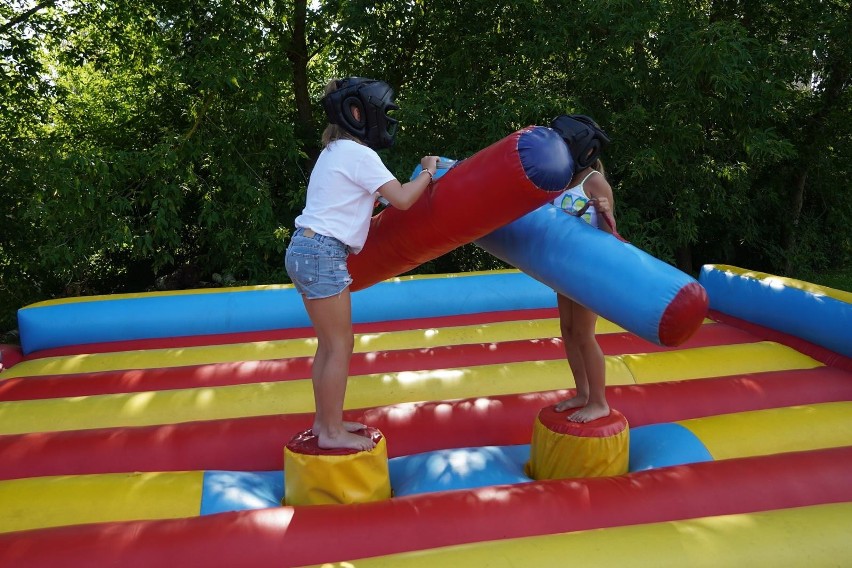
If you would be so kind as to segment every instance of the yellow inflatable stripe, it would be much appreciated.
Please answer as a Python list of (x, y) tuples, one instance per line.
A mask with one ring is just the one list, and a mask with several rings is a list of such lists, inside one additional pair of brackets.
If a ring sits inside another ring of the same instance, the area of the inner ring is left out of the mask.
[(852, 540), (847, 537), (852, 528), (852, 503), (840, 503), (770, 511), (682, 520), (477, 543), (348, 561), (322, 564), (323, 568), (383, 568), (387, 567), (430, 568), (437, 566), (477, 566), (501, 568), (566, 566), (566, 558), (585, 559), (590, 566), (629, 566), (633, 568), (717, 568), (721, 566), (779, 567), (788, 566), (840, 566), (852, 556)]
[(199, 515), (202, 491), (203, 472), (143, 473), (130, 473), (27, 478), (0, 482), (0, 502), (2, 506), (0, 517), (0, 533), (30, 529), (113, 521), (195, 517)]
[[(42, 358), (22, 362), (1, 374), (0, 378), (9, 378), (98, 372), (131, 369), (149, 369), (247, 361), (258, 361), (313, 356), (316, 349), (316, 337), (297, 339), (208, 346), (158, 349)], [(490, 324), (379, 333), (358, 334), (355, 338), (355, 353), (409, 349), (423, 349), (448, 346), (560, 337), (558, 318), (522, 321), (502, 322)], [(596, 328), (597, 333), (603, 334), (624, 332), (619, 326), (601, 319)]]
[[(312, 387), (309, 379), (215, 387), (9, 402), (0, 402), (0, 435), (47, 431), (59, 431), (122, 426), (139, 426), (252, 416), (314, 412)], [(350, 377), (347, 389), (345, 408), (350, 409), (413, 402), (524, 393), (574, 387), (571, 372), (566, 360), (528, 362), (431, 371), (415, 371)], [(617, 357), (609, 357), (607, 361), (608, 385), (633, 384), (633, 378)]]
[(848, 292), (795, 279), (778, 276), (756, 271), (748, 270), (741, 268), (728, 265), (718, 264), (709, 266), (719, 271), (729, 273), (735, 274), (742, 277), (761, 281), (767, 285), (773, 287), (787, 287), (797, 289), (820, 296), (827, 296), (848, 303), (852, 303), (852, 292)]
[(779, 408), (722, 415), (682, 421), (679, 423), (696, 435), (715, 459), (725, 459), (847, 446), (852, 446), (852, 402), (833, 402), (811, 405)]
[[(215, 387), (23, 401), (0, 402), (0, 435), (44, 431), (57, 431), (122, 426), (138, 426), (251, 416), (313, 412), (313, 396), (310, 381), (306, 379)], [(566, 360), (525, 362), (427, 371), (411, 371), (350, 377), (345, 407), (349, 409), (413, 402), (524, 393), (574, 387), (572, 376)], [(758, 366), (752, 360), (777, 356), (795, 368), (809, 368), (819, 364), (806, 357), (805, 365), (797, 352), (769, 343), (759, 343), (734, 346), (721, 346), (669, 352), (607, 357), (607, 384), (611, 386), (663, 380), (684, 380), (711, 376), (713, 360), (722, 368), (720, 374), (738, 374), (786, 368), (774, 361), (764, 361)], [(702, 372), (695, 373), (692, 352), (707, 360)], [(743, 351), (733, 360), (739, 362), (739, 368), (728, 361), (733, 347)], [(664, 379), (659, 375), (648, 375), (648, 369), (666, 369), (669, 375)], [(684, 356), (672, 363), (672, 355)]]
[(121, 300), (147, 298), (198, 295), (223, 294), (234, 292), (270, 290), (293, 288), (293, 284), (273, 284), (267, 285), (244, 286), (224, 288), (204, 288), (180, 290), (145, 292), (72, 297), (53, 299), (34, 303), (24, 308), (28, 309), (68, 304), (74, 304), (101, 301)]
[(622, 355), (625, 364), (630, 370), (639, 384), (735, 375), (740, 374), (786, 370), (816, 368), (823, 364), (791, 348), (772, 342), (757, 342), (755, 343), (715, 346), (665, 352), (654, 354)]

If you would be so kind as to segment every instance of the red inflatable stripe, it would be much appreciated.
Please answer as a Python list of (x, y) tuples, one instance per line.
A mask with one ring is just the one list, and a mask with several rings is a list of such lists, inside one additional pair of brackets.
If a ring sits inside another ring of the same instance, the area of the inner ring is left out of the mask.
[[(245, 361), (165, 368), (124, 370), (89, 373), (11, 378), (0, 382), (0, 401), (10, 401), (206, 387), (305, 379), (311, 376), (311, 357), (257, 361)], [(436, 347), (427, 349), (409, 349), (353, 354), (350, 365), (350, 375), (397, 372), (411, 370), (428, 370), (530, 361), (560, 360), (565, 357), (561, 338), (552, 338)], [(754, 342), (755, 338), (743, 331), (720, 324), (709, 324), (704, 326), (682, 347), (687, 348)], [(628, 333), (598, 335), (598, 339), (604, 354), (650, 353), (669, 350)]]
[(773, 329), (746, 321), (715, 310), (710, 310), (710, 317), (715, 320), (741, 329), (757, 337), (777, 342), (788, 346), (825, 364), (852, 372), (852, 358), (843, 355), (795, 336)]
[[(93, 565), (149, 568), (167, 561), (168, 565), (215, 567), (251, 566), (255, 568), (311, 565), (468, 543), (714, 516), (852, 501), (852, 484), (848, 483), (848, 473), (852, 467), (852, 447), (841, 448), (699, 463), (644, 471), (618, 477), (534, 482), (513, 486), (510, 491), (497, 492), (492, 488), (433, 493), (365, 504), (267, 509), (227, 513), (187, 519), (80, 525), (0, 535), (0, 565), (34, 568), (60, 566), (71, 568)], [(329, 539), (329, 526), (346, 526)]]
[[(0, 436), (0, 479), (72, 474), (142, 471), (220, 470), (254, 471), (275, 470), (283, 467), (283, 447), (293, 435), (311, 426), (313, 414), (289, 414), (128, 428), (99, 429)], [(813, 403), (852, 400), (852, 384), (847, 373), (827, 366), (813, 369), (771, 372), (669, 383), (608, 387), (608, 402), (623, 413), (633, 427), (720, 414)], [(529, 444), (535, 418), (541, 408), (556, 403), (570, 394), (567, 389), (534, 393), (391, 406), (345, 412), (347, 420), (362, 422), (379, 429), (387, 437), (389, 458), (440, 449), (492, 445)], [(668, 404), (654, 403), (664, 399)]]

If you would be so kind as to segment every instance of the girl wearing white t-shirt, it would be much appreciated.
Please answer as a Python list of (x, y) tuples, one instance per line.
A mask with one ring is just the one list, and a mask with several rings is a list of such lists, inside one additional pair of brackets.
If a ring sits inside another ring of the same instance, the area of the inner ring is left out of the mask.
[(321, 449), (344, 448), (367, 451), (375, 445), (371, 439), (358, 434), (366, 425), (343, 421), (343, 407), (350, 360), (354, 347), (349, 286), (352, 281), (347, 268), (347, 255), (359, 253), (366, 241), (375, 200), (380, 195), (398, 209), (409, 209), (430, 184), (437, 167), (438, 156), (426, 156), (421, 159), (422, 173), (404, 185), (385, 167), (375, 150), (392, 146), (397, 122), (386, 113), (398, 108), (393, 102), (393, 91), (387, 83), (363, 78), (351, 77), (328, 82), (322, 103), (330, 121), (322, 136), (323, 148), (309, 179), (305, 208), (295, 221), (296, 228), (286, 252), (285, 267), (295, 287), (301, 295), (317, 336), (317, 348), (312, 367), (312, 378), (316, 410), (312, 429)]

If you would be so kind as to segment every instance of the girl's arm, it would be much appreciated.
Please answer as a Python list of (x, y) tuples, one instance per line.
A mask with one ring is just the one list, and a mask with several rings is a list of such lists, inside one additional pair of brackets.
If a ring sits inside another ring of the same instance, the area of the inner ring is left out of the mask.
[(378, 193), (389, 201), (392, 206), (401, 210), (405, 210), (411, 207), (429, 186), (437, 169), (438, 156), (426, 156), (421, 159), (421, 165), (423, 169), (419, 175), (412, 180), (403, 184), (396, 180), (392, 180), (386, 183), (379, 188)]
[[(594, 206), (603, 221), (598, 223), (600, 229), (612, 234), (615, 231), (613, 226), (615, 219), (614, 210), (615, 204), (612, 189), (610, 185), (602, 175), (590, 177), (586, 184), (585, 188), (588, 196), (595, 201)], [(609, 223), (611, 218), (613, 224)]]

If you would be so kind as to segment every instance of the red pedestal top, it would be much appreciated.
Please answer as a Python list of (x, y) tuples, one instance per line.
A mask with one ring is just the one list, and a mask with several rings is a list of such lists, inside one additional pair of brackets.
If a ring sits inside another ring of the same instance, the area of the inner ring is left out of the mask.
[[(290, 451), (298, 454), (309, 455), (327, 455), (331, 456), (340, 455), (350, 455), (358, 453), (363, 450), (358, 450), (342, 448), (338, 449), (325, 449), (319, 448), (317, 443), (318, 439), (313, 433), (312, 430), (308, 429), (296, 435), (290, 440), (286, 446)], [(377, 444), (381, 440), (383, 436), (379, 430), (370, 426), (355, 433), (370, 438)]]
[(573, 422), (566, 419), (572, 410), (557, 412), (554, 405), (543, 408), (539, 413), (538, 418), (544, 426), (555, 433), (569, 435), (577, 437), (610, 437), (618, 434), (628, 427), (627, 419), (615, 409), (611, 409), (609, 416), (585, 423)]

